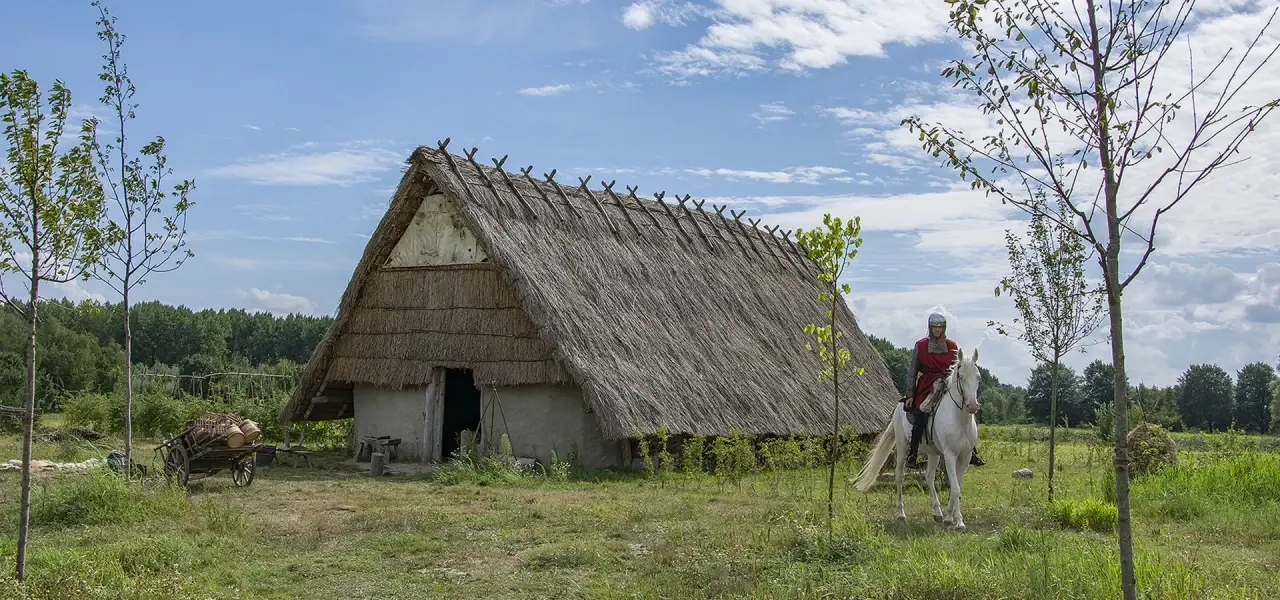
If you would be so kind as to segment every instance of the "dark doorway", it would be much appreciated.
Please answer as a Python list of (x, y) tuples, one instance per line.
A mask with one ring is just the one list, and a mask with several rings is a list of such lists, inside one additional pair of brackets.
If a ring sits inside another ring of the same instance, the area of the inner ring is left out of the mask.
[(479, 440), (481, 417), (481, 392), (475, 385), (472, 371), (466, 370), (446, 369), (444, 381), (443, 415), (442, 420), (442, 459), (447, 461), (460, 446), (460, 435), (463, 430), (475, 431), (477, 441)]

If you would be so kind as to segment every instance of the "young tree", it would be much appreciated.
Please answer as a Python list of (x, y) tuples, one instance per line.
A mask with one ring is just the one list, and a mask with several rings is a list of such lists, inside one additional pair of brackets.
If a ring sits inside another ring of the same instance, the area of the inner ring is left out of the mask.
[(1012, 326), (990, 321), (1001, 335), (1008, 335), (1012, 329), (1026, 345), (1035, 359), (1042, 364), (1050, 365), (1049, 421), (1050, 429), (1047, 486), (1049, 502), (1054, 496), (1056, 432), (1061, 359), (1073, 350), (1084, 350), (1087, 341), (1101, 324), (1103, 295), (1097, 287), (1088, 283), (1084, 269), (1090, 257), (1085, 245), (1073, 229), (1057, 223), (1071, 221), (1066, 202), (1059, 198), (1056, 218), (1051, 221), (1041, 199), (1031, 220), (1026, 243), (1010, 231), (1006, 232), (1007, 251), (1012, 274), (1003, 279), (995, 291), (997, 296), (1003, 292), (1011, 296), (1018, 313)]
[[(827, 499), (827, 530), (830, 538), (834, 498), (834, 481), (840, 446), (840, 405), (839, 382), (840, 371), (851, 357), (849, 351), (837, 345), (844, 335), (837, 325), (838, 308), (851, 289), (850, 285), (838, 283), (840, 278), (862, 244), (860, 217), (847, 222), (826, 213), (823, 221), (825, 229), (806, 230), (797, 227), (796, 233), (799, 244), (819, 268), (818, 280), (825, 288), (819, 295), (819, 302), (828, 302), (830, 306), (825, 314), (827, 325), (807, 324), (803, 330), (816, 341), (818, 354), (824, 361), (824, 368), (819, 376), (824, 379), (831, 379), (833, 392), (833, 435)], [(857, 367), (854, 372), (859, 376), (864, 373), (863, 367)], [(809, 349), (813, 350), (813, 344), (806, 344)]]
[(115, 29), (115, 18), (96, 0), (91, 4), (99, 9), (98, 38), (106, 43), (107, 49), (99, 79), (107, 84), (100, 101), (109, 108), (119, 130), (114, 142), (95, 148), (95, 154), (105, 178), (105, 186), (114, 205), (106, 233), (108, 244), (101, 267), (94, 272), (94, 277), (106, 284), (122, 297), (124, 362), (124, 429), (125, 465), (132, 465), (132, 435), (133, 359), (130, 294), (135, 288), (144, 284), (150, 275), (177, 270), (192, 254), (185, 242), (187, 210), (193, 205), (188, 196), (194, 185), (194, 181), (184, 180), (172, 188), (173, 202), (170, 215), (164, 214), (169, 193), (164, 190), (164, 179), (173, 172), (167, 165), (164, 138), (158, 136), (138, 150), (139, 156), (131, 156), (126, 131), (127, 122), (135, 118), (136, 103), (131, 102), (136, 90), (120, 53), (125, 36)]
[[(1073, 218), (1065, 224), (1096, 251), (1107, 296), (1114, 377), (1115, 428), (1113, 433), (1121, 584), (1124, 599), (1136, 598), (1129, 488), (1129, 459), (1125, 444), (1128, 427), (1122, 305), (1122, 293), (1139, 274), (1156, 246), (1156, 233), (1161, 218), (1233, 157), (1262, 120), (1280, 105), (1280, 98), (1236, 108), (1241, 92), (1276, 51), (1254, 53), (1271, 20), (1231, 65), (1226, 54), (1205, 69), (1185, 62), (1185, 88), (1168, 90), (1170, 62), (1186, 55), (1174, 51), (1191, 17), (1194, 0), (1076, 0), (1067, 7), (1056, 0), (945, 0), (951, 5), (949, 27), (973, 49), (970, 58), (951, 61), (941, 74), (957, 87), (972, 93), (982, 111), (994, 121), (994, 130), (974, 136), (947, 125), (909, 118), (902, 123), (920, 136), (924, 150), (944, 159), (975, 187), (1029, 213), (1059, 219), (1035, 202), (1038, 191), (1067, 202)], [(1122, 239), (1138, 240), (1140, 258), (1130, 270), (1120, 268)]]
[(4, 294), (4, 302), (26, 319), (26, 386), (18, 543), (16, 558), (16, 576), (21, 581), (25, 576), (26, 549), (29, 530), (31, 476), (30, 466), (36, 406), (36, 337), (41, 283), (65, 283), (84, 278), (100, 254), (102, 243), (103, 198), (91, 157), (97, 123), (91, 119), (81, 125), (77, 144), (61, 149), (72, 95), (62, 82), (55, 80), (46, 103), (38, 85), (25, 71), (17, 70), (9, 74), (0, 74), (0, 105), (6, 145), (6, 162), (0, 165), (0, 273), (17, 273), (27, 286), (26, 298), (16, 299)]
[[(1268, 386), (1270, 398), (1270, 414), (1274, 416), (1280, 413), (1280, 377), (1272, 381)], [(1273, 418), (1270, 423), (1270, 427), (1269, 432), (1273, 434), (1280, 434), (1280, 419)]]

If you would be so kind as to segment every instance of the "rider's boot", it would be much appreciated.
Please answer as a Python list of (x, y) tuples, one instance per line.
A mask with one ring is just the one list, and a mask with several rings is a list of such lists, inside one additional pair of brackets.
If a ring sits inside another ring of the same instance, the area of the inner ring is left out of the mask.
[(914, 413), (914, 418), (908, 454), (906, 461), (906, 468), (911, 469), (918, 469), (920, 465), (918, 461), (918, 451), (923, 435), (927, 419), (927, 415), (920, 411)]
[(970, 462), (970, 465), (977, 466), (982, 466), (986, 464), (984, 460), (980, 457), (975, 446), (973, 450)]

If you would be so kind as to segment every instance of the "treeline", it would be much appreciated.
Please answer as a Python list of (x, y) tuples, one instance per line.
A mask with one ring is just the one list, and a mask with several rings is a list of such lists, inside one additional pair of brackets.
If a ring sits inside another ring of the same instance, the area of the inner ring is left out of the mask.
[[(1256, 433), (1280, 433), (1280, 380), (1275, 367), (1263, 362), (1255, 362), (1242, 368), (1234, 376), (1216, 364), (1191, 365), (1171, 387), (1129, 385), (1130, 422), (1150, 422), (1174, 431), (1221, 431), (1233, 428)], [(1095, 359), (1079, 373), (1067, 365), (1061, 365), (1057, 375), (1059, 424), (1072, 427), (1095, 427), (1109, 437), (1112, 426), (1113, 388), (1113, 369), (1110, 363)], [(1033, 368), (1024, 386), (1004, 383), (981, 367), (980, 399), (982, 404), (979, 421), (990, 424), (1049, 423), (1051, 389), (1054, 376), (1052, 366), (1046, 364)], [(884, 358), (900, 392), (905, 394), (904, 380), (910, 358), (910, 350), (871, 335), (871, 342)]]
[[(199, 310), (152, 301), (132, 306), (133, 357), (138, 369), (134, 389), (165, 376), (164, 386), (197, 396), (208, 391), (209, 382), (192, 378), (227, 372), (260, 372), (297, 375), (333, 319), (293, 314), (283, 317), (240, 309)], [(122, 391), (123, 325), (120, 304), (60, 299), (42, 301), (38, 330), (37, 405), (41, 411), (57, 411), (64, 396), (77, 392), (115, 395)], [(1249, 432), (1280, 432), (1280, 384), (1272, 365), (1261, 362), (1249, 364), (1233, 375), (1213, 364), (1192, 365), (1173, 386), (1130, 386), (1133, 417), (1175, 430), (1221, 431), (1233, 426)], [(1020, 385), (1001, 381), (981, 366), (981, 422), (991, 424), (1048, 423), (1052, 374), (1049, 365), (1040, 365)], [(1059, 406), (1061, 426), (1111, 428), (1112, 367), (1097, 359), (1078, 372), (1064, 364), (1059, 371)], [(25, 322), (10, 311), (0, 311), (0, 403), (18, 407), (25, 387)], [(910, 351), (872, 335), (870, 341), (883, 357), (901, 394)]]
[[(291, 314), (283, 317), (237, 309), (197, 310), (152, 301), (132, 306), (132, 344), (134, 364), (139, 367), (140, 379), (159, 372), (173, 376), (200, 376), (229, 371), (265, 371), (296, 372), (289, 366), (307, 362), (332, 318)], [(58, 410), (61, 397), (74, 392), (113, 394), (123, 390), (123, 316), (120, 304), (88, 300), (78, 303), (60, 299), (41, 301), (37, 339), (37, 407), (43, 411)], [(22, 318), (11, 311), (0, 311), (0, 402), (18, 407), (24, 392), (26, 326)], [(183, 384), (183, 391), (199, 393), (198, 383)]]

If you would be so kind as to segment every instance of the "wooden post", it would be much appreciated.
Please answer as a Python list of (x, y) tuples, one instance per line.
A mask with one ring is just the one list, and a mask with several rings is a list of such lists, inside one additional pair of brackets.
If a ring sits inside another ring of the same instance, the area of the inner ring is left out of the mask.
[[(516, 212), (515, 208), (509, 205), (501, 196), (493, 183), (484, 171), (480, 164), (473, 158), (479, 150), (474, 147), (469, 150), (464, 149), (464, 154), (475, 170), (483, 182), (491, 191), (497, 204), (502, 207), (507, 209), (514, 216)], [(523, 197), (519, 198), (523, 203)]]
[(385, 454), (382, 452), (374, 452), (371, 454), (370, 471), (371, 475), (377, 477), (383, 474), (386, 462), (385, 459)]

